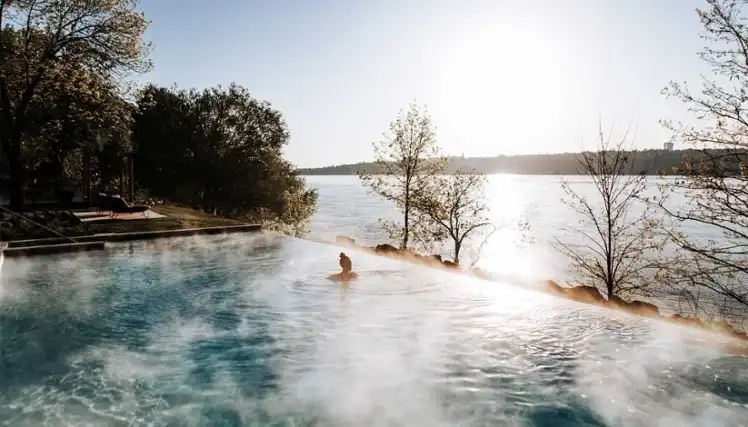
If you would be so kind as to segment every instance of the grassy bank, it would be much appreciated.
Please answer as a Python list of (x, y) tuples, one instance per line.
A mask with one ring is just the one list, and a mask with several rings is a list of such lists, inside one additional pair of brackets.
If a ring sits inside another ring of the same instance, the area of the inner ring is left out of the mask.
[[(187, 208), (169, 205), (158, 205), (151, 208), (154, 212), (165, 216), (161, 218), (155, 218), (131, 220), (110, 220), (87, 222), (81, 222), (69, 217), (72, 212), (66, 211), (59, 212), (49, 211), (27, 212), (23, 214), (37, 222), (66, 236), (73, 237), (105, 233), (121, 233), (185, 229), (239, 225), (243, 222), (216, 216)], [(26, 220), (6, 214), (0, 223), (0, 240), (5, 241), (22, 240), (59, 237), (54, 233)]]

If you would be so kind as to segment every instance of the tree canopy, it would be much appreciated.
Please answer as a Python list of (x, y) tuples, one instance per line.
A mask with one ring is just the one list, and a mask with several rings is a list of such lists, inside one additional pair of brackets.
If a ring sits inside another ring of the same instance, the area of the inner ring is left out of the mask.
[(151, 85), (140, 91), (133, 127), (133, 142), (137, 154), (135, 164), (137, 182), (140, 187), (147, 188), (152, 196), (166, 199), (206, 211), (217, 212), (233, 217), (242, 217), (252, 214), (283, 218), (285, 222), (294, 224), (312, 214), (307, 208), (314, 205), (316, 193), (305, 189), (305, 183), (292, 166), (282, 156), (282, 149), (289, 141), (289, 132), (281, 113), (271, 107), (269, 103), (253, 99), (245, 88), (232, 83), (225, 89), (220, 86), (200, 91), (163, 88)]
[[(703, 28), (701, 35), (705, 44), (699, 56), (712, 70), (711, 75), (702, 77), (700, 90), (692, 91), (684, 84), (673, 82), (663, 90), (665, 94), (682, 102), (697, 120), (686, 124), (667, 121), (662, 123), (673, 132), (674, 140), (697, 147), (709, 147), (698, 151), (699, 155), (686, 160), (683, 170), (685, 179), (666, 187), (666, 195), (685, 196), (685, 202), (675, 206), (661, 202), (660, 206), (677, 226), (667, 231), (678, 250), (674, 259), (669, 260), (664, 281), (681, 284), (683, 295), (687, 295), (696, 309), (712, 316), (728, 317), (739, 313), (743, 317), (748, 304), (748, 264), (745, 259), (748, 252), (748, 176), (746, 172), (748, 144), (748, 115), (745, 108), (748, 103), (748, 18), (744, 10), (745, 2), (733, 0), (709, 0), (697, 12)], [(721, 237), (717, 239), (707, 239), (683, 233), (681, 227), (691, 225)]]
[(283, 116), (267, 102), (253, 98), (247, 89), (235, 84), (204, 89), (181, 89), (148, 85), (133, 93), (130, 75), (150, 70), (149, 43), (142, 38), (148, 23), (139, 9), (137, 0), (0, 0), (0, 131), (1, 165), (12, 209), (22, 210), (27, 198), (48, 197), (57, 192), (80, 189), (85, 171), (89, 171), (94, 192), (120, 188), (124, 154), (133, 152), (137, 193), (161, 200), (234, 218), (270, 221), (299, 232), (316, 207), (316, 192), (307, 190), (303, 179), (281, 153), (291, 137)]
[(412, 218), (417, 214), (416, 201), (423, 197), (422, 193), (428, 189), (428, 183), (431, 178), (442, 171), (444, 166), (431, 120), (425, 108), (421, 109), (416, 104), (411, 104), (407, 111), (401, 111), (397, 118), (390, 123), (389, 131), (385, 133), (382, 140), (373, 144), (376, 161), (372, 168), (359, 170), (359, 176), (363, 184), (368, 187), (370, 192), (397, 206), (403, 212), (403, 222), (399, 224), (382, 221), (382, 224), (389, 234), (392, 240), (399, 240), (401, 249), (407, 249), (412, 238), (423, 239), (431, 233), (418, 231), (425, 222)]
[[(82, 69), (84, 74), (89, 73), (113, 82), (133, 72), (147, 71), (151, 66), (147, 58), (148, 46), (142, 38), (148, 23), (137, 9), (138, 2), (134, 0), (89, 0), (85, 1), (57, 0), (0, 0), (0, 81), (0, 143), (9, 167), (11, 207), (21, 209), (24, 203), (25, 185), (28, 167), (24, 153), (29, 134), (34, 125), (29, 113), (35, 99), (39, 99), (45, 84), (73, 83), (77, 80), (61, 78), (60, 70)], [(65, 91), (75, 89), (65, 87)]]
[(433, 239), (438, 241), (451, 240), (453, 262), (460, 264), (460, 255), (464, 244), (471, 235), (492, 224), (486, 216), (488, 209), (485, 193), (486, 176), (471, 170), (458, 170), (455, 174), (433, 176), (429, 178), (427, 190), (420, 193), (416, 205), (419, 219), (425, 223), (424, 228), (432, 233)]

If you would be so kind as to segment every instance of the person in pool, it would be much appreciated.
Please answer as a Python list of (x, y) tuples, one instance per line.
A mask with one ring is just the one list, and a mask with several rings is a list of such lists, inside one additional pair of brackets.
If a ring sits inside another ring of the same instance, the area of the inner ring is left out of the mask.
[(339, 256), (340, 260), (339, 259), (339, 263), (342, 269), (342, 274), (341, 274), (343, 277), (352, 275), (352, 262), (351, 260), (345, 253), (341, 252)]

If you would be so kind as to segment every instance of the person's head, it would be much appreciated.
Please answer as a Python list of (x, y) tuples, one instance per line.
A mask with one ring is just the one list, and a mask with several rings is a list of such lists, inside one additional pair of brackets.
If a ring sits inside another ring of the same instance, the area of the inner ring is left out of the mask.
[(340, 258), (344, 258), (346, 256), (344, 252), (341, 252), (339, 256)]

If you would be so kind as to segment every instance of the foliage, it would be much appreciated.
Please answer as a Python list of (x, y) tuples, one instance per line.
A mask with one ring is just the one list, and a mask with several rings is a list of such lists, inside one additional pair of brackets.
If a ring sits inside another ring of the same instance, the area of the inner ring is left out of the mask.
[(428, 180), (442, 170), (444, 165), (436, 139), (434, 128), (425, 107), (422, 112), (417, 105), (411, 104), (407, 112), (401, 111), (399, 115), (390, 125), (389, 132), (384, 135), (381, 141), (373, 144), (376, 162), (374, 170), (361, 170), (359, 176), (370, 192), (379, 196), (385, 200), (394, 203), (403, 213), (403, 223), (399, 224), (381, 221), (393, 241), (399, 241), (401, 249), (407, 249), (414, 235), (425, 247), (429, 245), (429, 231), (420, 229), (424, 222), (412, 220), (415, 213), (415, 200), (427, 198), (424, 192), (428, 190)]
[(666, 201), (672, 200), (676, 194), (685, 194), (685, 201), (677, 201), (677, 207), (663, 201), (659, 205), (676, 224), (698, 226), (707, 233), (721, 235), (721, 239), (708, 239), (683, 234), (678, 228), (669, 231), (670, 237), (679, 250), (665, 271), (667, 282), (683, 286), (682, 294), (693, 296), (692, 300), (722, 301), (710, 307), (701, 306), (707, 315), (727, 315), (748, 308), (748, 180), (745, 154), (748, 149), (748, 117), (745, 112), (748, 101), (748, 30), (743, 9), (744, 1), (728, 0), (708, 0), (705, 8), (697, 11), (703, 27), (702, 39), (707, 43), (699, 55), (713, 70), (713, 78), (703, 78), (701, 91), (694, 93), (684, 84), (672, 83), (663, 91), (666, 95), (679, 99), (700, 122), (696, 126), (664, 121), (664, 125), (673, 131), (673, 139), (700, 148), (701, 155), (686, 162), (683, 172), (685, 179), (668, 184)]
[(599, 135), (598, 151), (582, 153), (579, 158), (580, 174), (587, 176), (593, 186), (593, 194), (585, 194), (584, 186), (577, 190), (566, 180), (561, 181), (567, 197), (564, 201), (581, 219), (578, 226), (567, 226), (562, 229), (563, 239), (556, 239), (555, 247), (570, 260), (571, 265), (578, 274), (581, 281), (600, 288), (609, 299), (615, 296), (646, 294), (650, 276), (656, 267), (652, 255), (654, 251), (661, 250), (663, 244), (657, 232), (660, 223), (654, 216), (655, 211), (650, 203), (642, 203), (647, 183), (645, 175), (631, 169), (636, 151), (626, 146), (626, 135), (616, 144), (611, 143), (610, 136), (605, 136), (601, 128)]
[(473, 170), (461, 170), (453, 175), (434, 176), (428, 183), (427, 190), (420, 193), (415, 205), (420, 218), (424, 225), (424, 229), (431, 233), (433, 240), (439, 241), (447, 239), (452, 241), (453, 255), (454, 263), (460, 263), (460, 253), (466, 238), (482, 228), (490, 226), (491, 223), (486, 216), (487, 207), (484, 193), (486, 181), (485, 175), (477, 173)]
[(23, 193), (25, 181), (25, 168), (23, 163), (24, 139), (29, 131), (29, 111), (43, 84), (60, 76), (52, 70), (59, 70), (63, 67), (79, 67), (106, 80), (124, 77), (131, 72), (146, 71), (151, 64), (145, 59), (148, 47), (141, 38), (148, 24), (142, 14), (136, 11), (137, 0), (0, 0), (0, 56), (0, 128), (4, 129), (0, 136), (1, 146), (8, 162), (11, 179), (11, 205), (16, 209), (23, 207)]
[(4, 164), (11, 176), (11, 202), (13, 209), (21, 209), (27, 178), (31, 178), (31, 197), (41, 190), (61, 190), (80, 186), (84, 170), (91, 166), (92, 185), (100, 190), (116, 190), (125, 152), (136, 149), (135, 172), (139, 193), (232, 218), (243, 219), (260, 217), (279, 224), (295, 235), (303, 232), (305, 222), (315, 210), (317, 193), (305, 188), (305, 181), (281, 154), (290, 136), (281, 114), (267, 103), (253, 99), (245, 89), (236, 85), (189, 91), (148, 86), (139, 92), (136, 100), (126, 99), (129, 73), (148, 71), (147, 55), (149, 47), (142, 39), (147, 23), (134, 0), (0, 0), (0, 136)]
[(315, 191), (306, 189), (304, 180), (282, 156), (282, 150), (289, 140), (288, 130), (281, 114), (267, 103), (253, 99), (245, 88), (232, 83), (227, 89), (217, 87), (201, 91), (193, 90), (188, 91), (148, 86), (140, 93), (133, 131), (133, 138), (137, 152), (135, 169), (139, 171), (136, 177), (138, 185), (149, 189), (152, 196), (202, 210), (236, 218), (260, 215), (292, 226), (293, 233), (301, 232), (304, 223), (314, 211), (317, 196)]
[[(577, 159), (580, 153), (560, 153), (556, 154), (503, 155), (492, 157), (454, 157), (448, 158), (444, 173), (452, 174), (461, 169), (473, 169), (480, 173), (489, 174), (503, 173), (508, 174), (533, 175), (578, 175), (578, 163)], [(679, 173), (678, 170), (683, 168), (685, 158), (698, 158), (702, 154), (698, 151), (693, 149), (668, 151), (656, 149), (638, 150), (633, 160), (631, 169), (637, 171), (655, 175), (663, 174), (672, 175)], [(299, 169), (301, 173), (307, 175), (353, 175), (358, 174), (360, 170), (380, 170), (375, 163), (358, 163), (314, 168)]]
[[(114, 150), (118, 158), (121, 152), (128, 149), (130, 141), (131, 108), (120, 96), (113, 85), (99, 76), (79, 67), (72, 67), (60, 62), (49, 73), (50, 77), (39, 86), (39, 95), (33, 98), (27, 114), (28, 122), (25, 143), (28, 155), (24, 156), (35, 181), (50, 188), (64, 188), (70, 186), (79, 186), (83, 170), (83, 157), (88, 156), (97, 158), (104, 155), (106, 150)], [(119, 171), (107, 170), (107, 162), (94, 161), (93, 186), (106, 185)]]

